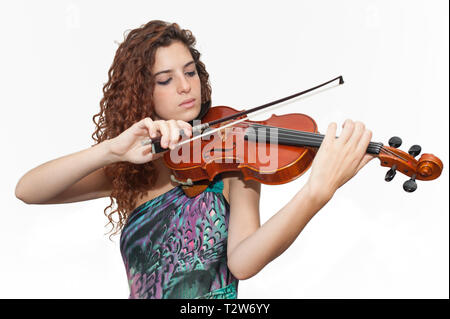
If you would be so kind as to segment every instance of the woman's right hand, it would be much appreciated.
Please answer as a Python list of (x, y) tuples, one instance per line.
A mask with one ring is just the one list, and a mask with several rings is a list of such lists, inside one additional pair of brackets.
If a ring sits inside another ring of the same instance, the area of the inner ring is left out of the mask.
[(119, 161), (126, 161), (137, 164), (141, 164), (149, 162), (161, 157), (163, 153), (152, 154), (151, 149), (151, 144), (143, 146), (141, 142), (149, 138), (155, 138), (161, 135), (160, 145), (164, 148), (168, 148), (172, 149), (175, 144), (180, 140), (180, 133), (181, 129), (187, 137), (192, 137), (192, 126), (187, 122), (180, 120), (161, 120), (153, 121), (149, 116), (134, 124), (116, 137), (109, 140), (111, 154)]

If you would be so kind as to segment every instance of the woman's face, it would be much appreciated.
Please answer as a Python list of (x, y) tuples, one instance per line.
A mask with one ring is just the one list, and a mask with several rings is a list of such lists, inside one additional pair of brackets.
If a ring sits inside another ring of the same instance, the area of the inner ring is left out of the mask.
[[(189, 50), (185, 45), (178, 41), (176, 41), (166, 47), (159, 47), (155, 54), (155, 62), (152, 69), (155, 83), (153, 94), (154, 108), (153, 120), (171, 120), (169, 119), (182, 120), (187, 122), (194, 119), (199, 115), (201, 108), (201, 86), (200, 79), (197, 73), (195, 63)], [(193, 103), (182, 105), (184, 101), (195, 99)]]

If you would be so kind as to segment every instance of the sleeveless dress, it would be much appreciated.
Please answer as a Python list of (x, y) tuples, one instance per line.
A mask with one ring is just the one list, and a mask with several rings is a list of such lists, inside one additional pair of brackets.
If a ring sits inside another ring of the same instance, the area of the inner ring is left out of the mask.
[(161, 195), (142, 204), (132, 211), (122, 231), (120, 239), (120, 248), (126, 271), (130, 290), (129, 299), (142, 298), (176, 298), (180, 299), (189, 298), (210, 298), (237, 299), (238, 281), (227, 268), (227, 246), (229, 211), (229, 204), (223, 195), (223, 183), (219, 173), (204, 192), (192, 198), (186, 196), (180, 185)]

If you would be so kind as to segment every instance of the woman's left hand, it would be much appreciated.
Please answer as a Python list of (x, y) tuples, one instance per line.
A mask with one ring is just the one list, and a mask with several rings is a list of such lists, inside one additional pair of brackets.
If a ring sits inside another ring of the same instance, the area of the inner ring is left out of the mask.
[(313, 161), (309, 178), (306, 185), (313, 196), (317, 199), (325, 203), (331, 199), (336, 190), (356, 175), (358, 171), (370, 161), (374, 156), (366, 153), (367, 148), (372, 136), (372, 132), (366, 129), (364, 124), (360, 122), (354, 122), (350, 120), (346, 120), (343, 126), (342, 135), (336, 138), (336, 123), (331, 123), (328, 127), (325, 137)]

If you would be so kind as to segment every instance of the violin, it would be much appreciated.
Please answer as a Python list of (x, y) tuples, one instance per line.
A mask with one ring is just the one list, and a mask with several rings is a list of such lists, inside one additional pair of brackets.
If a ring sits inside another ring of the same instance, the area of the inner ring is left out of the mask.
[[(193, 127), (193, 137), (178, 143), (170, 152), (160, 146), (160, 137), (143, 141), (143, 145), (152, 144), (152, 153), (166, 152), (164, 156), (165, 165), (173, 172), (171, 176), (172, 181), (180, 184), (185, 194), (191, 198), (204, 191), (217, 174), (224, 172), (239, 171), (245, 180), (252, 179), (263, 184), (276, 185), (287, 183), (296, 179), (309, 169), (325, 136), (319, 133), (316, 122), (308, 115), (297, 113), (278, 115), (273, 114), (265, 121), (252, 121), (246, 115), (255, 111), (266, 112), (268, 107), (311, 92), (338, 80), (340, 85), (344, 83), (342, 75), (329, 81), (312, 88), (278, 100), (244, 111), (239, 111), (227, 106), (212, 106), (199, 124)], [(389, 146), (376, 142), (370, 142), (366, 152), (379, 158), (381, 166), (390, 167), (384, 179), (391, 182), (397, 171), (411, 178), (402, 185), (406, 192), (414, 192), (417, 188), (416, 180), (432, 180), (439, 177), (443, 168), (443, 163), (439, 158), (431, 154), (423, 153), (419, 159), (415, 159), (421, 152), (420, 145), (412, 145), (407, 153), (398, 149), (403, 141), (395, 136), (388, 141)]]

